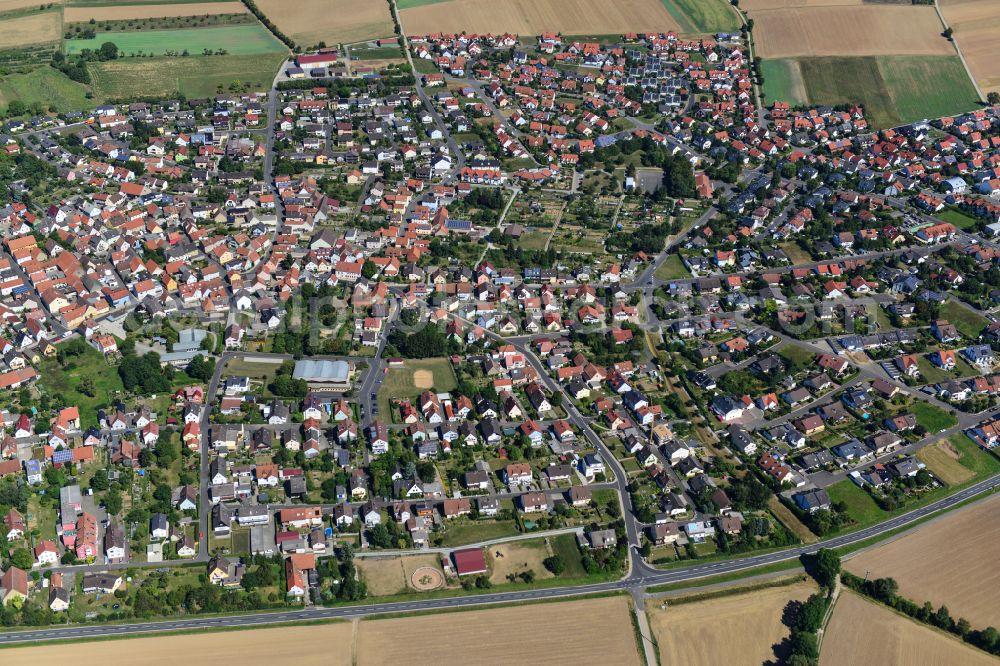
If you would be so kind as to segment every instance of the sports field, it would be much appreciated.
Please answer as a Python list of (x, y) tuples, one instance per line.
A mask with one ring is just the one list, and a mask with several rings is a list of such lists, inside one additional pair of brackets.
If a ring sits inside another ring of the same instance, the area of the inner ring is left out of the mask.
[(667, 31), (672, 30), (680, 32), (682, 28), (660, 0), (621, 0), (614, 2), (599, 0), (446, 0), (401, 10), (401, 22), (407, 35), (416, 35), (437, 32), (510, 32), (525, 36), (536, 35), (544, 31), (560, 32), (565, 35), (601, 35), (648, 30)]
[(946, 20), (954, 31), (954, 37), (968, 63), (970, 70), (985, 93), (991, 91), (1000, 91), (1000, 59), (996, 56), (1000, 48), (1000, 3), (995, 0), (941, 0), (939, 4)]
[(3, 20), (3, 29), (0, 33), (0, 49), (20, 48), (28, 45), (52, 43), (58, 42), (61, 36), (61, 16), (59, 11), (47, 11)]
[(438, 392), (449, 391), (455, 388), (457, 383), (450, 361), (446, 358), (431, 358), (429, 359), (407, 359), (403, 368), (393, 368), (389, 369), (378, 395), (378, 402), (382, 417), (386, 418), (390, 411), (390, 402), (392, 398), (414, 398), (425, 390), (432, 389)]
[(963, 643), (959, 639), (918, 623), (885, 607), (865, 599), (850, 591), (845, 591), (838, 599), (824, 636), (819, 666), (855, 666), (859, 664), (877, 664), (881, 666), (907, 666), (915, 664), (934, 665), (961, 664), (965, 666), (984, 666), (996, 664), (996, 659)]
[(1000, 626), (1000, 600), (995, 593), (1000, 580), (1000, 572), (996, 565), (1000, 555), (1000, 497), (992, 497), (973, 507), (956, 511), (904, 537), (865, 552), (845, 562), (845, 568), (860, 577), (868, 573), (870, 578), (891, 577), (898, 582), (901, 594), (920, 604), (928, 600), (936, 607), (945, 603), (955, 618), (964, 617), (975, 627)]
[(393, 37), (393, 25), (389, 5), (386, 0), (298, 0), (290, 3), (286, 0), (256, 0), (257, 6), (279, 29), (298, 43), (308, 46), (324, 41), (331, 46), (338, 43), (350, 43), (382, 37)]
[(93, 5), (69, 6), (64, 9), (64, 22), (68, 23), (110, 20), (129, 20), (147, 18), (157, 18), (219, 14), (233, 14), (249, 12), (243, 2), (233, 1), (223, 2), (199, 2), (172, 4), (121, 4), (113, 6)]
[(977, 95), (957, 56), (883, 56), (879, 57), (814, 57), (797, 59), (809, 102), (816, 104), (836, 104), (858, 103), (864, 106), (867, 119), (877, 127), (891, 127), (924, 118), (930, 118), (971, 110), (977, 106)]
[(188, 97), (202, 97), (216, 94), (217, 86), (221, 85), (225, 88), (238, 81), (257, 90), (267, 90), (284, 58), (284, 54), (173, 57), (155, 58), (151, 59), (129, 58), (90, 64), (89, 68), (93, 81), (95, 93), (105, 99), (127, 99), (135, 97), (167, 96), (181, 93)]
[(646, 607), (651, 629), (658, 645), (661, 664), (682, 664), (689, 666), (724, 664), (743, 664), (782, 663), (773, 649), (789, 635), (790, 629), (782, 621), (783, 612), (791, 601), (803, 601), (818, 589), (815, 583), (802, 581), (791, 585), (768, 588), (701, 601), (679, 604), (668, 604), (665, 609), (648, 600)]
[(205, 49), (214, 50), (225, 49), (229, 55), (243, 55), (287, 52), (286, 47), (272, 36), (261, 24), (188, 29), (127, 32), (104, 32), (91, 39), (72, 39), (65, 42), (66, 54), (78, 54), (84, 49), (96, 50), (107, 41), (117, 44), (120, 55), (145, 54), (163, 55), (169, 51), (179, 54), (186, 51), (193, 55), (201, 54)]

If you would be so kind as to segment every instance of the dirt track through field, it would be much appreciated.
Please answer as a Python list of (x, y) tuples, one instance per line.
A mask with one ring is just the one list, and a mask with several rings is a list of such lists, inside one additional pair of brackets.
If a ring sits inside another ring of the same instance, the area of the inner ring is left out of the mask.
[(603, 0), (447, 0), (442, 2), (401, 10), (401, 20), (407, 35), (418, 35), (442, 31), (449, 32), (510, 32), (525, 36), (533, 36), (545, 31), (560, 32), (565, 35), (602, 35), (644, 30), (679, 31), (680, 27), (659, 0), (616, 0), (610, 3)]
[(1000, 580), (1000, 535), (1000, 495), (971, 508), (965, 509), (934, 522), (905, 537), (866, 552), (845, 562), (846, 569), (859, 576), (868, 574), (869, 578), (892, 577), (898, 582), (901, 594), (920, 604), (929, 600), (935, 607), (946, 603), (953, 617), (966, 617), (977, 629), (991, 625), (1000, 627), (1000, 598), (996, 593)]
[(950, 43), (941, 36), (942, 26), (933, 7), (902, 5), (866, 5), (858, 6), (794, 8), (750, 12), (755, 24), (754, 34), (758, 55), (767, 58), (779, 58), (803, 56), (928, 55), (953, 55), (954, 50)]
[(846, 590), (839, 597), (824, 637), (819, 666), (856, 666), (860, 664), (886, 666), (948, 666), (960, 664), (964, 666), (995, 666), (996, 662), (994, 658), (963, 643), (959, 639), (920, 624), (887, 608), (876, 604)]
[(185, 3), (154, 5), (133, 5), (99, 6), (91, 7), (84, 5), (64, 8), (64, 23), (87, 22), (92, 18), (98, 21), (107, 20), (129, 20), (133, 19), (228, 14), (239, 14), (249, 12), (243, 2), (226, 2)]

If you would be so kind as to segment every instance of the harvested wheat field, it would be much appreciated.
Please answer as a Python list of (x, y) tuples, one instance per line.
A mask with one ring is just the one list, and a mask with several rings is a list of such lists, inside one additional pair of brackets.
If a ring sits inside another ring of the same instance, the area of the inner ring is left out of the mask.
[(133, 666), (160, 666), (171, 661), (170, 654), (200, 664), (231, 664), (237, 654), (240, 666), (267, 666), (288, 661), (290, 646), (294, 646), (296, 666), (349, 666), (352, 662), (351, 647), (354, 624), (344, 622), (329, 624), (255, 629), (243, 631), (201, 633), (117, 640), (112, 643), (102, 642), (65, 643), (3, 650), (2, 659), (4, 666), (35, 666), (39, 664), (73, 663), (82, 666), (105, 663), (111, 649), (116, 662)]
[[(464, 666), (471, 664), (529, 663), (536, 665), (573, 664), (577, 666), (638, 666), (639, 662), (627, 599), (614, 597), (522, 606), (504, 607), (462, 612), (388, 619), (365, 620), (359, 624), (356, 642), (356, 663), (367, 665), (394, 665), (412, 662), (416, 654), (418, 662), (438, 666)], [(599, 626), (599, 631), (585, 629)]]
[(675, 605), (663, 609), (652, 600), (645, 603), (651, 629), (657, 639), (661, 664), (683, 664), (687, 666), (725, 664), (769, 663), (776, 661), (775, 647), (789, 635), (789, 628), (782, 623), (782, 613), (791, 600), (803, 601), (819, 589), (810, 581), (802, 581), (791, 585), (768, 588), (718, 598)]
[(953, 55), (954, 50), (951, 44), (940, 35), (943, 28), (933, 7), (901, 5), (865, 5), (857, 6), (794, 8), (752, 12), (755, 23), (754, 33), (758, 54), (765, 58), (842, 55), (860, 56), (873, 55)]
[(997, 57), (997, 53), (1000, 48), (1000, 4), (995, 0), (941, 0), (941, 8), (946, 20), (954, 31), (954, 37), (963, 54), (974, 77), (984, 92), (1000, 90), (1000, 61)]
[(862, 577), (868, 572), (869, 578), (892, 577), (898, 582), (900, 593), (920, 604), (929, 600), (935, 607), (946, 604), (954, 618), (965, 617), (975, 627), (1000, 626), (1000, 597), (995, 593), (1000, 581), (1000, 570), (996, 567), (1000, 558), (1000, 497), (994, 497), (973, 507), (961, 510), (932, 523), (906, 536), (852, 558), (845, 563), (845, 569)]
[(65, 23), (87, 22), (93, 19), (98, 21), (111, 20), (122, 20), (227, 14), (240, 14), (248, 11), (243, 2), (233, 1), (217, 2), (186, 3), (174, 4), (151, 4), (103, 6), (73, 6), (64, 8), (64, 19)]
[(920, 624), (887, 608), (845, 590), (839, 597), (824, 636), (820, 662), (821, 666), (854, 666), (860, 664), (877, 664), (881, 666), (908, 666), (915, 663), (924, 666), (949, 666), (955, 664), (966, 666), (995, 666), (997, 662), (994, 658), (945, 633)]
[(525, 36), (533, 36), (545, 31), (559, 32), (565, 35), (594, 35), (617, 34), (632, 31), (654, 30), (659, 31), (680, 30), (678, 23), (672, 18), (660, 0), (617, 0), (611, 3), (600, 0), (449, 0), (401, 10), (401, 22), (407, 35), (419, 35), (441, 31), (450, 32), (510, 32)]
[(46, 12), (19, 17), (3, 21), (4, 30), (0, 32), (0, 49), (16, 48), (29, 45), (46, 43), (59, 41), (61, 34), (61, 19), (58, 11), (46, 11)]
[(324, 41), (331, 46), (337, 43), (351, 43), (376, 38), (393, 36), (393, 26), (388, 2), (384, 0), (298, 0), (291, 2), (284, 0), (257, 0), (256, 5), (283, 32), (306, 47)]
[[(36, 8), (46, 3), (41, 2), (38, 0), (0, 0), (0, 12), (7, 12), (29, 8)], [(57, 5), (62, 3), (56, 3)]]

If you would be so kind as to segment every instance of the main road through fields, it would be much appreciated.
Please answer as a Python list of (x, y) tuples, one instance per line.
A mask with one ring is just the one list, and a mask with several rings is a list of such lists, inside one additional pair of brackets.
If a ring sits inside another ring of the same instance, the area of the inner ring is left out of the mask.
[(156, 621), (106, 625), (77, 625), (5, 632), (0, 634), (0, 644), (14, 644), (24, 642), (109, 637), (186, 630), (258, 626), (281, 623), (443, 609), (554, 598), (614, 591), (631, 590), (656, 585), (683, 582), (757, 567), (798, 558), (801, 554), (814, 552), (820, 548), (834, 548), (850, 545), (890, 532), (1000, 486), (999, 474), (940, 500), (882, 523), (818, 543), (750, 557), (700, 564), (654, 573), (637, 573), (623, 580), (586, 585), (523, 590), (480, 595), (372, 604), (362, 604), (332, 608), (317, 608), (217, 617), (195, 617)]

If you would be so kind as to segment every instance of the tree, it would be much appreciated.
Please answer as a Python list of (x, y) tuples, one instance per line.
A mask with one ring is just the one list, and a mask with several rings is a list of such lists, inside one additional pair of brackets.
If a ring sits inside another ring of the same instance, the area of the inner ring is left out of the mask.
[(827, 601), (825, 595), (816, 593), (810, 596), (800, 607), (796, 616), (794, 624), (794, 628), (804, 632), (816, 632), (821, 626), (827, 607)]
[(96, 383), (93, 377), (89, 375), (84, 375), (81, 379), (78, 385), (78, 391), (84, 395), (91, 397), (95, 397), (97, 394)]
[(201, 354), (197, 354), (189, 363), (185, 370), (187, 374), (196, 379), (207, 382), (211, 379), (214, 373), (216, 364), (215, 360), (207, 359)]
[(562, 574), (565, 570), (565, 563), (560, 555), (554, 555), (544, 559), (543, 564), (547, 570), (557, 576)]
[(818, 551), (812, 558), (811, 567), (811, 572), (819, 584), (825, 587), (832, 589), (841, 570), (841, 564), (839, 556), (832, 550), (824, 548)]
[(368, 530), (367, 534), (369, 542), (373, 545), (380, 548), (391, 548), (394, 544), (394, 540), (390, 532), (386, 526), (380, 523), (374, 526)]
[(118, 58), (119, 52), (117, 45), (112, 42), (104, 42), (98, 50), (98, 56), (100, 60), (113, 60)]
[(111, 491), (105, 496), (104, 505), (109, 515), (117, 515), (123, 509), (123, 502), (120, 494), (116, 489)]
[(16, 548), (11, 554), (10, 558), (12, 566), (25, 570), (30, 570), (34, 561), (30, 552), (25, 548)]
[(987, 100), (989, 104), (994, 105), (1000, 104), (1000, 92), (992, 91), (987, 94)]

